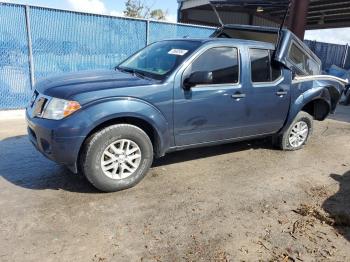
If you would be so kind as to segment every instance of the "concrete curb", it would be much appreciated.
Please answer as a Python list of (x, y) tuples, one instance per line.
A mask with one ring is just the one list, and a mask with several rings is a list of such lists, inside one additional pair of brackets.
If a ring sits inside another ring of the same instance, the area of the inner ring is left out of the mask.
[(8, 110), (0, 111), (0, 121), (10, 120), (14, 120), (25, 119), (25, 111), (24, 109), (22, 110)]

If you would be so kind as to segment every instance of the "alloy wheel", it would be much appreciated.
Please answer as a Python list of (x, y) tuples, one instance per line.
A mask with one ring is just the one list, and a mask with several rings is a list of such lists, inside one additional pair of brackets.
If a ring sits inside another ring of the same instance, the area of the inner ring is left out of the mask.
[(306, 142), (309, 132), (309, 128), (308, 124), (304, 121), (300, 121), (296, 123), (295, 124), (290, 133), (289, 137), (289, 141), (290, 145), (294, 148), (297, 148), (301, 146)]
[(139, 167), (141, 162), (142, 156), (141, 150), (139, 146), (135, 142), (128, 139), (122, 139), (117, 141), (110, 144), (104, 151), (101, 158), (101, 167), (104, 174), (108, 177), (112, 179), (119, 180), (129, 177), (134, 174)]

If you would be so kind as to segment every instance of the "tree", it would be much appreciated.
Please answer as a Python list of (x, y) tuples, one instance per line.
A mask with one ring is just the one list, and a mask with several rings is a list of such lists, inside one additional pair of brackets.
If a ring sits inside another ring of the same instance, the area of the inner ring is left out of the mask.
[(145, 6), (143, 1), (139, 0), (128, 0), (125, 2), (125, 6), (124, 15), (128, 17), (141, 18), (143, 18), (144, 14), (143, 14)]
[(166, 20), (166, 16), (168, 15), (166, 10), (165, 12), (161, 9), (155, 9), (157, 10), (152, 10), (150, 13), (150, 18), (158, 20)]
[(163, 11), (162, 9), (158, 9), (152, 10), (152, 8), (146, 4), (144, 0), (126, 0), (125, 5), (125, 9), (123, 12), (125, 16), (129, 17), (150, 19), (162, 20), (166, 20), (167, 12), (168, 11)]

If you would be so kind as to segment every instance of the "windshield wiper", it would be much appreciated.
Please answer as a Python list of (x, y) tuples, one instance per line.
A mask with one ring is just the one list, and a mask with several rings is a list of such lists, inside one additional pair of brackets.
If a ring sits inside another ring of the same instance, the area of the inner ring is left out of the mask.
[(135, 76), (137, 76), (141, 78), (149, 78), (144, 73), (137, 70), (131, 68), (117, 67), (118, 70), (124, 72), (130, 73)]

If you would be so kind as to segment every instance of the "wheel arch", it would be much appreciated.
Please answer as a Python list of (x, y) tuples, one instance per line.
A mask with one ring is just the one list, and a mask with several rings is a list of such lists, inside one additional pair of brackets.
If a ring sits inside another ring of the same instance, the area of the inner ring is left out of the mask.
[(164, 156), (166, 151), (170, 148), (172, 142), (169, 124), (164, 115), (154, 106), (145, 101), (139, 99), (127, 97), (123, 97), (121, 98), (105, 99), (94, 102), (88, 105), (85, 105), (84, 110), (85, 125), (82, 129), (82, 135), (84, 139), (80, 145), (79, 152), (76, 159), (76, 166), (75, 171), (78, 168), (82, 150), (88, 138), (95, 133), (108, 126), (122, 123), (134, 125), (144, 130), (151, 140), (154, 148), (154, 156), (159, 157)]
[(317, 98), (305, 104), (301, 109), (301, 111), (307, 112), (309, 114), (314, 117), (315, 120), (321, 121), (325, 120), (330, 113), (331, 112), (331, 108), (330, 105), (325, 99)]
[(303, 104), (301, 110), (306, 112), (313, 116), (315, 120), (322, 121), (326, 119), (328, 115), (334, 112), (339, 101), (341, 97), (341, 93), (337, 87), (328, 83), (328, 85), (322, 86), (318, 88), (314, 88), (309, 90), (303, 94)]
[(90, 137), (94, 134), (110, 126), (120, 124), (129, 124), (137, 127), (141, 129), (147, 134), (151, 141), (153, 146), (155, 155), (157, 156), (161, 156), (162, 154), (162, 140), (160, 135), (157, 129), (150, 123), (144, 119), (140, 117), (130, 116), (119, 116), (121, 117), (117, 117), (106, 120), (102, 122), (97, 125), (87, 134), (85, 139), (80, 149), (79, 155), (84, 145), (88, 139)]
[(284, 126), (280, 131), (279, 134), (284, 133), (295, 119), (299, 112), (303, 111), (313, 116), (315, 120), (321, 121), (325, 120), (332, 111), (332, 99), (331, 94), (328, 87), (323, 86), (321, 87), (312, 88), (301, 94), (292, 102), (287, 119)]

